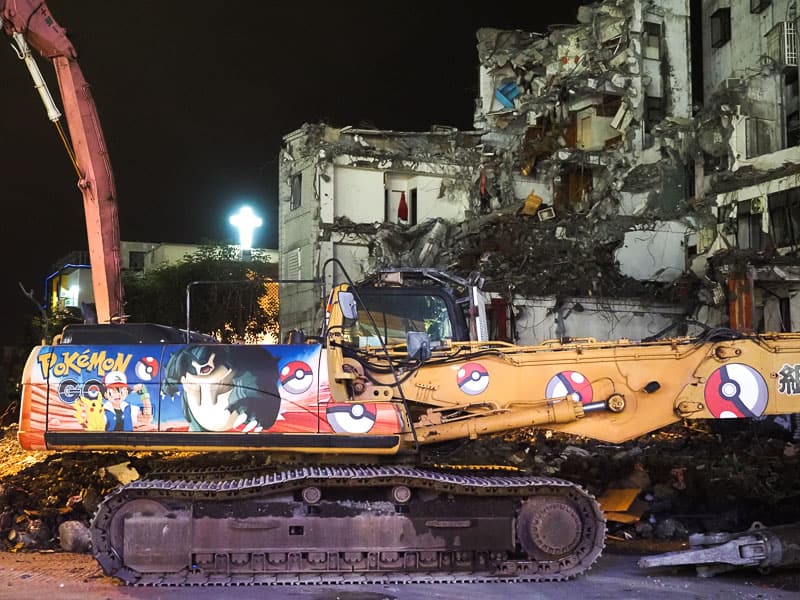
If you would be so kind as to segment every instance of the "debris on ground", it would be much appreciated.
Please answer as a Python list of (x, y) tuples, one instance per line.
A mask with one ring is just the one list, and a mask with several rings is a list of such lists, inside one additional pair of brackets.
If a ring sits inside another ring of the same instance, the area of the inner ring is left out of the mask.
[[(609, 545), (646, 541), (668, 543), (686, 542), (688, 535), (725, 531), (744, 531), (756, 520), (768, 527), (800, 522), (800, 478), (796, 477), (800, 456), (788, 432), (765, 421), (743, 422), (694, 422), (678, 424), (623, 444), (609, 444), (545, 430), (523, 430), (438, 449), (442, 454), (429, 458), (438, 464), (505, 465), (527, 473), (560, 477), (581, 484), (598, 498), (619, 489), (627, 489), (622, 505), (606, 509), (617, 514), (608, 519)], [(101, 499), (123, 481), (161, 469), (175, 458), (199, 468), (213, 462), (229, 466), (262, 460), (257, 454), (239, 453), (54, 452), (25, 452), (18, 446), (16, 425), (1, 431), (0, 444), (0, 548), (9, 551), (65, 548), (88, 549), (82, 527), (87, 526)]]

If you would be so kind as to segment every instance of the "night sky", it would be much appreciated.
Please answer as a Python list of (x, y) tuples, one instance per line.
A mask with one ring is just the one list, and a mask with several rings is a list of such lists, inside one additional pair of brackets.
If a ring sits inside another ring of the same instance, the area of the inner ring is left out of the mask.
[[(265, 226), (256, 232), (254, 246), (277, 248), (277, 161), (281, 138), (306, 122), (324, 121), (339, 127), (349, 125), (403, 131), (426, 131), (435, 123), (470, 130), (479, 75), (475, 33), (482, 26), (544, 32), (550, 24), (575, 24), (579, 0), (555, 2), (508, 2), (473, 5), (447, 0), (420, 2), (286, 2), (276, 6), (262, 0), (233, 0), (211, 3), (183, 0), (47, 0), (54, 17), (68, 31), (97, 104), (115, 173), (122, 240), (179, 243), (236, 242), (227, 218), (238, 205), (246, 202), (265, 218)], [(82, 202), (73, 169), (24, 67), (7, 44), (0, 45), (0, 72), (3, 82), (0, 109), (4, 276), (0, 279), (6, 319), (0, 331), (0, 345), (21, 341), (19, 324), (29, 320), (36, 308), (19, 292), (18, 280), (42, 298), (44, 281), (62, 255), (87, 248)], [(52, 67), (43, 59), (38, 61), (55, 97), (59, 96)]]

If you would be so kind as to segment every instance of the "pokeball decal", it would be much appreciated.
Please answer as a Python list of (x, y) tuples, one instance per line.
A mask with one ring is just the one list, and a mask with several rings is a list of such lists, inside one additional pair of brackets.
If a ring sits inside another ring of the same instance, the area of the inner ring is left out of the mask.
[(288, 392), (292, 394), (301, 394), (307, 391), (310, 387), (313, 381), (313, 373), (311, 367), (306, 363), (302, 361), (291, 361), (282, 368), (280, 374), (280, 382), (283, 388)]
[(82, 396), (90, 400), (94, 400), (102, 396), (101, 391), (102, 384), (99, 380), (91, 379), (83, 383), (74, 380), (69, 378), (65, 378), (59, 383), (58, 392), (60, 400), (68, 404), (72, 404)]
[(740, 418), (761, 416), (766, 409), (768, 398), (768, 391), (766, 383), (761, 374), (748, 365), (733, 363), (721, 367), (714, 371), (706, 382), (704, 393), (706, 404), (710, 412), (717, 418)]
[(487, 387), (489, 383), (489, 374), (487, 370), (482, 364), (471, 362), (464, 365), (458, 370), (457, 377), (457, 381), (458, 385), (463, 392), (470, 395), (477, 395), (482, 393)]
[(134, 370), (137, 378), (143, 381), (150, 381), (157, 376), (159, 368), (158, 361), (153, 357), (144, 357), (137, 362)]
[(341, 405), (332, 405), (328, 406), (326, 412), (328, 422), (335, 433), (366, 433), (370, 431), (375, 423), (377, 417), (375, 404), (343, 404)]
[(102, 396), (101, 389), (101, 385), (100, 381), (96, 380), (90, 380), (85, 382), (83, 386), (83, 396), (89, 399), (93, 400), (98, 398)]
[(593, 393), (591, 384), (584, 375), (576, 371), (562, 371), (551, 378), (547, 384), (546, 389), (546, 396), (548, 399), (576, 395), (583, 405), (593, 402)]

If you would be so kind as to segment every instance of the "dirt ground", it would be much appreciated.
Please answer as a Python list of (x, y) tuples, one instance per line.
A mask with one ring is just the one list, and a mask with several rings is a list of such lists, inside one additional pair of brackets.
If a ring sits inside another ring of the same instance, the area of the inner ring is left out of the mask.
[(284, 600), (460, 600), (477, 597), (487, 600), (506, 600), (510, 598), (535, 598), (539, 600), (562, 600), (566, 597), (599, 600), (641, 599), (652, 600), (794, 600), (800, 590), (800, 571), (781, 571), (765, 575), (751, 571), (706, 578), (697, 577), (691, 569), (662, 569), (652, 572), (635, 567), (636, 556), (611, 552), (604, 554), (590, 571), (574, 580), (554, 583), (514, 584), (440, 584), (305, 586), (275, 587), (239, 586), (234, 589), (181, 587), (130, 587), (104, 575), (90, 555), (59, 552), (0, 552), (0, 599), (37, 600), (48, 597), (59, 600), (216, 600), (234, 597), (238, 600), (273, 598)]

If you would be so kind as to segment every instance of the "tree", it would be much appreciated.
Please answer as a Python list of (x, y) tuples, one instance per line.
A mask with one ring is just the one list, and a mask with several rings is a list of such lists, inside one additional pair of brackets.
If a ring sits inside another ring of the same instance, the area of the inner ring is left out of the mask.
[(123, 272), (126, 299), (125, 308), (129, 322), (153, 322), (186, 328), (186, 301), (187, 285), (192, 284), (190, 288), (190, 329), (214, 335), (224, 342), (258, 341), (266, 333), (278, 338), (278, 285), (270, 281), (277, 276), (277, 267), (257, 257), (244, 261), (237, 257), (238, 250), (229, 246), (206, 246), (175, 264), (167, 264), (146, 272)]

